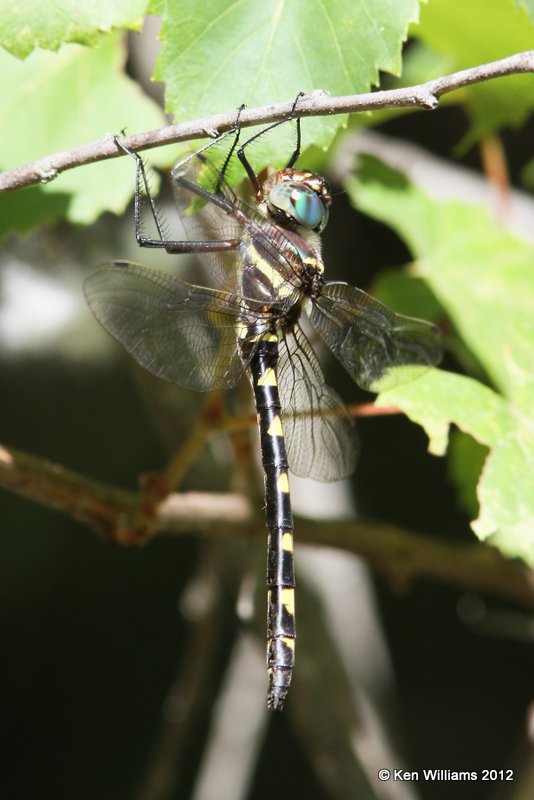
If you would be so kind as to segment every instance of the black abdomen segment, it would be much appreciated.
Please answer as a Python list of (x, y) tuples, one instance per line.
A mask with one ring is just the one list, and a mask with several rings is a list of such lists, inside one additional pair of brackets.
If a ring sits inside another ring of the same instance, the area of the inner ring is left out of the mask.
[(268, 535), (267, 576), (267, 666), (269, 678), (268, 707), (281, 711), (290, 684), (295, 660), (295, 639), (296, 635), (294, 605), (295, 585), (293, 551), (293, 523), (289, 493), (288, 466), (281, 417), (281, 409), (277, 382), (278, 338), (273, 332), (262, 336), (250, 365), (259, 425), (261, 449), (265, 480), (265, 498)]

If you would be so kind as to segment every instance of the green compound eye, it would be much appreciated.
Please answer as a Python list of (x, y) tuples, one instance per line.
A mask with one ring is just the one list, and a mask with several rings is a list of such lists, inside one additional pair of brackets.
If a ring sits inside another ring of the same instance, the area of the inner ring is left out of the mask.
[(283, 212), (297, 223), (307, 228), (321, 232), (324, 228), (328, 220), (328, 208), (313, 190), (294, 182), (287, 182), (276, 185), (271, 191), (268, 198), (268, 203), (271, 208)]
[(322, 222), (323, 216), (323, 205), (315, 193), (311, 193), (307, 191), (293, 192), (291, 199), (294, 207), (295, 216), (300, 223), (312, 229), (317, 227)]

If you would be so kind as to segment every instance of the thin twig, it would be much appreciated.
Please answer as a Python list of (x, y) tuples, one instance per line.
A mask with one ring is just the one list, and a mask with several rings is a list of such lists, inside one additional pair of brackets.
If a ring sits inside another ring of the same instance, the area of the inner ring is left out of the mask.
[[(15, 449), (0, 446), (0, 485), (50, 508), (55, 509), (87, 524), (99, 534), (124, 545), (146, 542), (146, 526), (162, 529), (172, 528), (175, 533), (189, 530), (203, 532), (216, 520), (231, 531), (251, 518), (252, 513), (250, 505), (243, 496), (231, 494), (207, 494), (194, 493), (169, 495), (154, 508), (151, 503), (146, 510), (147, 519), (143, 519), (143, 496), (90, 479), (62, 466)], [(149, 518), (155, 514), (155, 521)]]
[[(298, 522), (298, 541), (341, 548), (362, 556), (374, 569), (385, 574), (395, 585), (402, 586), (421, 576), (473, 589), (492, 592), (534, 609), (534, 573), (518, 560), (507, 560), (495, 549), (479, 543), (465, 544), (443, 541), (382, 523), (357, 520), (328, 520), (317, 522), (303, 519)], [(98, 532), (121, 544), (136, 544), (143, 540), (132, 526), (138, 523), (139, 498), (133, 493), (97, 482), (59, 466), (15, 450), (0, 447), (0, 484), (42, 504), (85, 522)], [(234, 538), (253, 535), (263, 522), (244, 496), (233, 494), (187, 493), (170, 495), (155, 508), (153, 526), (156, 532), (177, 535), (197, 533), (214, 538)]]
[[(333, 97), (322, 91), (316, 91), (300, 100), (298, 106), (298, 117), (333, 115), (392, 108), (419, 108), (429, 110), (437, 108), (441, 96), (452, 91), (489, 80), (513, 74), (534, 72), (534, 50), (520, 53), (486, 64), (463, 70), (410, 87), (345, 96)], [(0, 174), (0, 193), (35, 184), (52, 180), (63, 171), (102, 160), (124, 156), (124, 152), (116, 146), (113, 137), (110, 133), (104, 138), (70, 150), (57, 153)], [(230, 129), (235, 121), (236, 111), (232, 111), (126, 137), (122, 141), (128, 150), (139, 151), (163, 145), (209, 137)], [(242, 110), (240, 117), (240, 126), (244, 128), (282, 120), (288, 116), (295, 102), (293, 98), (288, 102)]]
[(403, 413), (399, 406), (391, 405), (378, 405), (374, 402), (367, 402), (369, 403), (351, 404), (346, 406), (347, 410), (351, 416), (355, 418), (366, 417), (381, 416), (398, 415)]

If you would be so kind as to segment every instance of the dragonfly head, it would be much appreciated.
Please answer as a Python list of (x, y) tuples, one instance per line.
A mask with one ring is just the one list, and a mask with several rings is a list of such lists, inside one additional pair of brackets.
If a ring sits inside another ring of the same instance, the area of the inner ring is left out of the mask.
[(263, 185), (264, 202), (268, 213), (281, 225), (296, 225), (321, 233), (327, 224), (331, 199), (330, 190), (325, 180), (321, 177), (305, 170), (284, 169), (273, 174)]

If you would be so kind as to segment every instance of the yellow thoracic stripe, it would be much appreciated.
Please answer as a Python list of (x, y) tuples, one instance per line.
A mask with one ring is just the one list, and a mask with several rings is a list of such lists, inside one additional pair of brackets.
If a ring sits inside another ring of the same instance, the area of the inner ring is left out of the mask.
[(295, 287), (290, 283), (286, 279), (277, 268), (272, 266), (254, 250), (249, 251), (249, 257), (252, 265), (265, 276), (267, 280), (276, 292), (278, 296), (282, 298), (290, 295), (295, 291)]
[(268, 264), (263, 259), (259, 258), (255, 261), (255, 268), (264, 274), (272, 286), (276, 289), (284, 283), (284, 279), (280, 272)]

